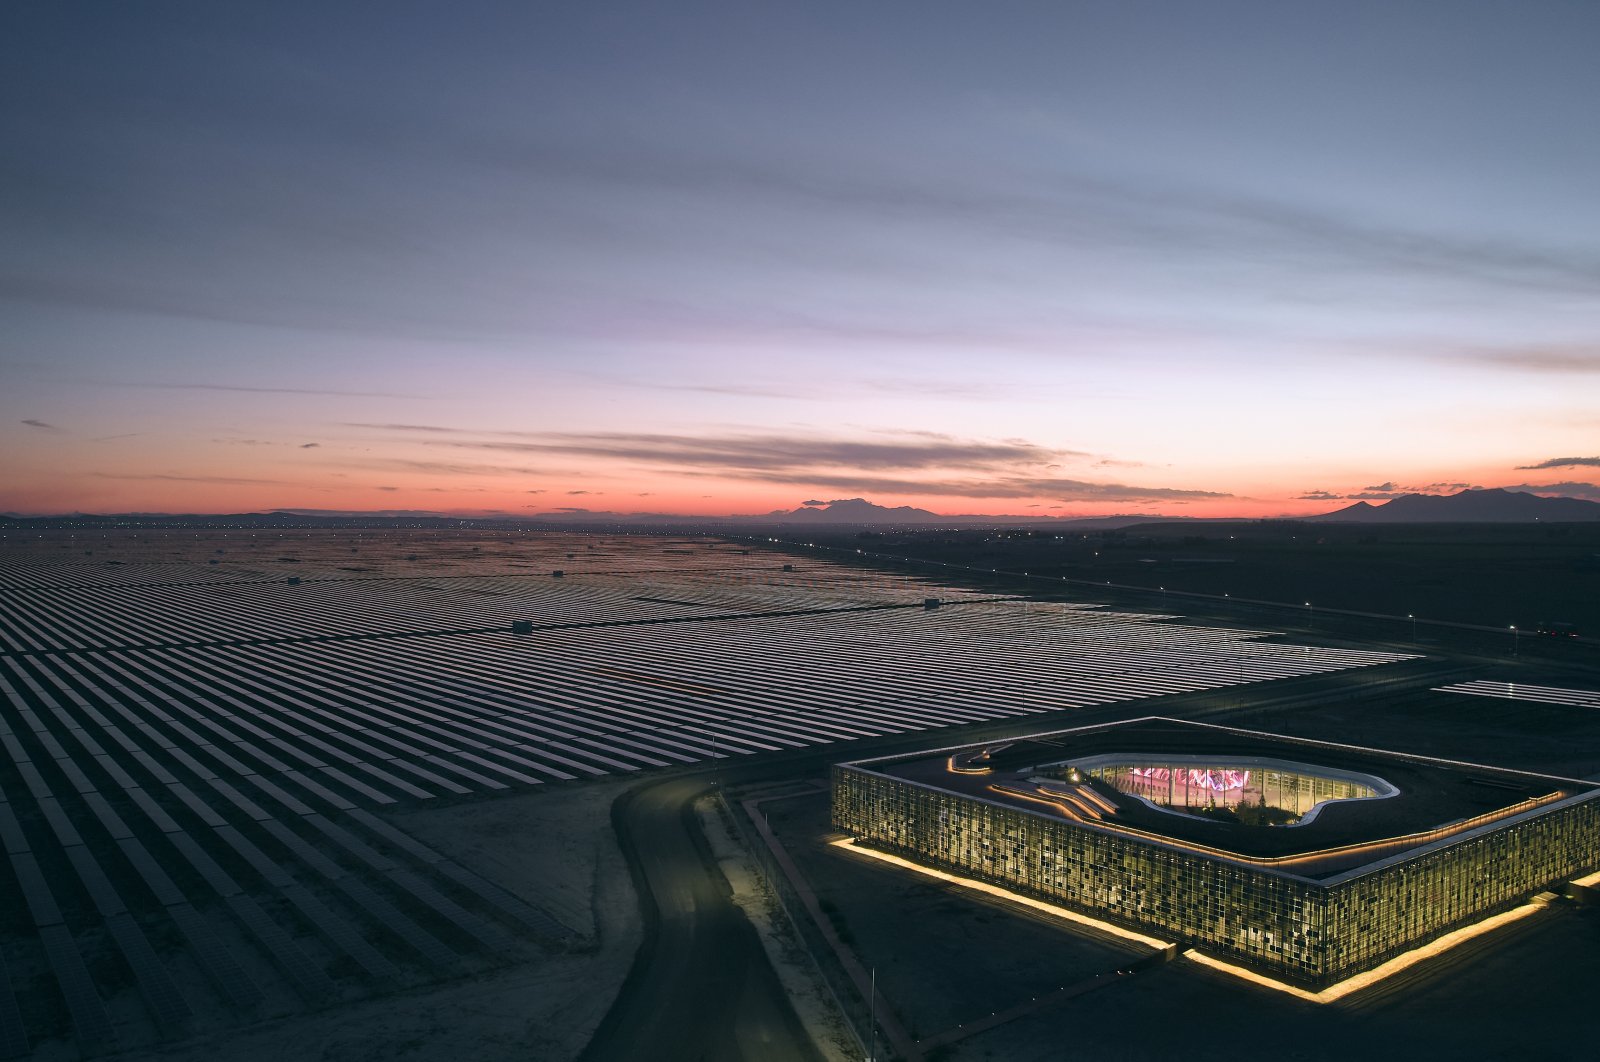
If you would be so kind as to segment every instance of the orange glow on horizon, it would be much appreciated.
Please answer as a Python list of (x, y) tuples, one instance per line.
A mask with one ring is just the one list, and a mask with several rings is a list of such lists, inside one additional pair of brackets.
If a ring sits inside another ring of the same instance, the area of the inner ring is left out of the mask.
[[(753, 483), (736, 469), (653, 469), (612, 457), (566, 456), (549, 468), (522, 455), (470, 449), (460, 455), (429, 438), (370, 437), (370, 433), (315, 424), (286, 437), (252, 438), (224, 427), (171, 435), (145, 431), (104, 440), (0, 426), (11, 460), (0, 477), (0, 510), (34, 515), (131, 512), (220, 514), (302, 509), (361, 512), (414, 511), (453, 515), (533, 518), (579, 511), (688, 517), (759, 516), (802, 508), (802, 502), (861, 498), (887, 508), (906, 506), (949, 517), (1084, 518), (1128, 515), (1236, 519), (1309, 516), (1351, 505), (1375, 477), (1358, 469), (1242, 466), (1135, 468), (1115, 476), (1094, 467), (1062, 471), (1083, 485), (1082, 497), (1000, 490), (995, 497), (980, 496), (985, 485), (999, 480), (929, 466), (893, 481), (843, 466), (825, 470), (841, 482), (858, 479), (854, 486), (808, 486), (803, 468), (786, 474), (788, 483)], [(1488, 466), (1450, 472), (1455, 484), (1505, 482), (1504, 467)], [(1118, 480), (1134, 483), (1129, 496), (1095, 497), (1099, 485)], [(1417, 473), (1410, 482), (1430, 484), (1440, 476)], [(1151, 486), (1150, 496), (1138, 496), (1139, 483)]]

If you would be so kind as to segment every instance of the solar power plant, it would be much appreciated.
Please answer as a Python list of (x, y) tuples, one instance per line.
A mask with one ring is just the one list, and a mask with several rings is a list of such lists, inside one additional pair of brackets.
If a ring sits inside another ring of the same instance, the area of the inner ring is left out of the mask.
[(470, 974), (584, 942), (530, 897), (517, 897), (395, 827), (386, 811), (709, 761), (1358, 668), (1409, 658), (1398, 654), (1284, 644), (1261, 632), (1196, 626), (1172, 617), (1032, 602), (690, 536), (445, 533), (163, 532), (13, 535), (0, 544), (0, 832), (0, 1057), (22, 1057), (48, 1041), (74, 1041), (83, 1055), (127, 1049)]
[(1475, 680), (1436, 688), (1435, 692), (1451, 693), (1511, 700), (1529, 701), (1547, 704), (1600, 708), (1600, 691), (1570, 689), (1504, 681), (1488, 680)]

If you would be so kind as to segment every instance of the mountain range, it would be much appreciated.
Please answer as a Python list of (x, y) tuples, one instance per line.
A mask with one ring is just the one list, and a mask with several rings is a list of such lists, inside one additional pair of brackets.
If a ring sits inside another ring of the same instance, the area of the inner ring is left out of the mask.
[[(721, 527), (903, 527), (932, 526), (970, 528), (1021, 526), (1109, 530), (1153, 522), (1213, 522), (1202, 518), (1153, 515), (1114, 515), (1098, 517), (1056, 517), (1041, 515), (947, 515), (909, 506), (886, 507), (858, 498), (810, 502), (795, 509), (740, 516), (686, 516), (662, 513), (626, 513), (572, 509), (518, 516), (503, 512), (475, 516), (410, 510), (362, 511), (292, 509), (240, 514), (73, 514), (49, 517), (0, 516), (0, 526), (150, 526), (327, 527), (390, 526), (450, 528), (478, 526), (647, 527), (706, 529)], [(1298, 518), (1309, 522), (1354, 524), (1600, 522), (1600, 502), (1563, 497), (1549, 497), (1495, 488), (1466, 490), (1453, 495), (1406, 494), (1376, 505), (1363, 500), (1330, 513)]]
[(1497, 488), (1464, 490), (1454, 495), (1405, 494), (1378, 505), (1363, 500), (1339, 510), (1308, 519), (1318, 522), (1338, 523), (1471, 523), (1588, 522), (1600, 520), (1600, 502), (1564, 497), (1548, 497)]

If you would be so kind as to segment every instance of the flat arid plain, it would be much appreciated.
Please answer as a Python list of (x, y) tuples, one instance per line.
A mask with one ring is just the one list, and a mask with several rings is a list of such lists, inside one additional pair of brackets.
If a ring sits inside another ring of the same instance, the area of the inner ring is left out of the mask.
[[(1139, 716), (1166, 715), (1586, 778), (1600, 777), (1600, 679), (1591, 644), (1485, 643), (1477, 633), (1258, 609), (1230, 623), (1224, 605), (913, 563), (862, 567), (849, 550), (688, 534), (120, 529), (10, 533), (0, 545), (0, 835), (0, 1057), (502, 1059), (933, 1057), (963, 1059), (1059, 1058), (1065, 1044), (1124, 1057), (1236, 1058), (1242, 1029), (1284, 1058), (1341, 1057), (1351, 1049), (1514, 1058), (1593, 1057), (1600, 914), (1558, 897), (1531, 916), (1335, 1004), (1317, 1004), (1224, 976), (1185, 959), (1148, 965), (1137, 946), (1006, 900), (867, 860), (832, 843), (826, 782), (832, 762)], [(858, 989), (862, 971), (878, 980), (872, 1001)]]

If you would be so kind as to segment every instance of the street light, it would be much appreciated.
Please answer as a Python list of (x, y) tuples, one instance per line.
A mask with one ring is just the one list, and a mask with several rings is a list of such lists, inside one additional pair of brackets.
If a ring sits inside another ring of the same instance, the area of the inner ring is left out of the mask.
[(874, 965), (871, 971), (871, 988), (869, 994), (869, 1028), (871, 1043), (870, 1054), (865, 1062), (876, 1062), (877, 1034), (875, 1014), (876, 994), (876, 974)]
[(1412, 641), (1415, 643), (1417, 639), (1416, 626), (1416, 617), (1412, 614), (1408, 614), (1408, 618), (1411, 622)]
[(1511, 625), (1510, 629), (1513, 634), (1513, 650), (1514, 656), (1519, 654), (1519, 634), (1518, 629), (1515, 625)]

